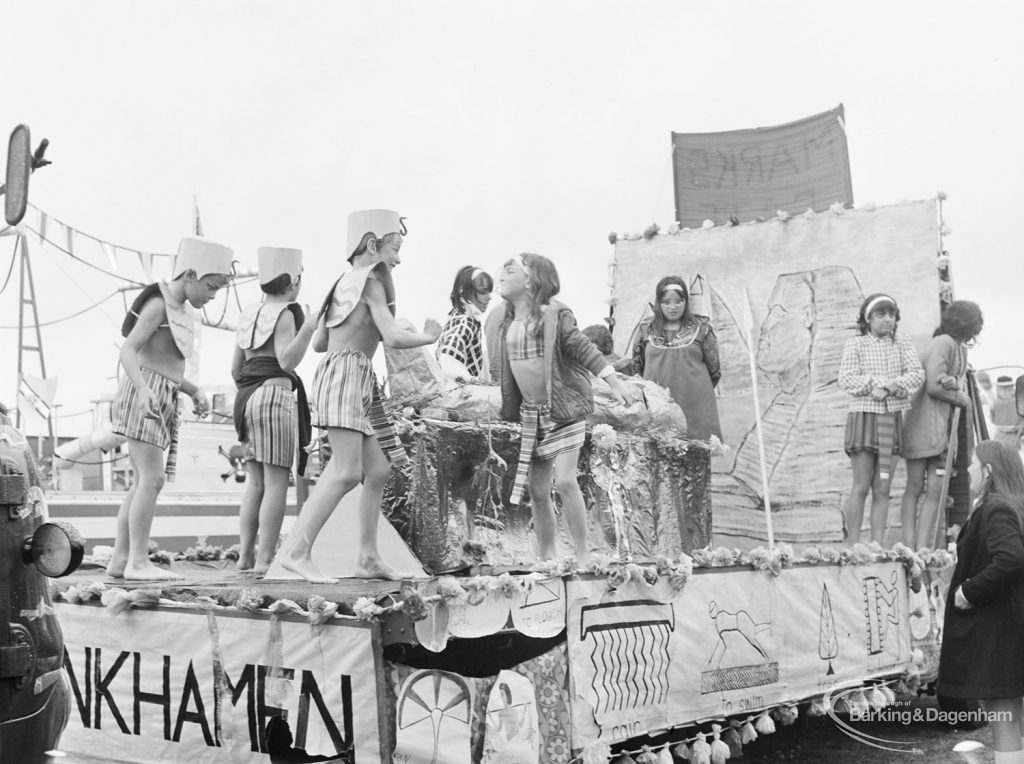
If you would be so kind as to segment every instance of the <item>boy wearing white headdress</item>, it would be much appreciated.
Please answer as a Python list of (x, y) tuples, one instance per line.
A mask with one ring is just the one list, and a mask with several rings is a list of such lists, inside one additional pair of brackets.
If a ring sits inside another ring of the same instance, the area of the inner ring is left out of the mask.
[(376, 544), (380, 505), (391, 463), (400, 463), (408, 458), (383, 408), (381, 396), (370, 362), (381, 341), (393, 348), (413, 348), (436, 342), (442, 327), (429, 318), (422, 333), (400, 328), (394, 320), (394, 290), (390, 271), (401, 261), (399, 253), (406, 229), (398, 213), (388, 210), (367, 210), (349, 214), (347, 248), (351, 269), (334, 284), (319, 314), (313, 345), (317, 352), (328, 351), (317, 368), (311, 392), (315, 425), (325, 429), (334, 455), (306, 501), (279, 555), (282, 566), (312, 582), (329, 583), (335, 580), (320, 573), (311, 558), (312, 547), (325, 522), (344, 495), (362, 482), (359, 512), (360, 524), (357, 577), (398, 579), (399, 574), (383, 563)]
[[(228, 247), (197, 237), (187, 237), (181, 240), (171, 280), (148, 285), (133, 303), (121, 327), (124, 338), (119, 360), (124, 369), (112, 407), (113, 432), (126, 438), (134, 480), (118, 512), (115, 548), (106, 573), (128, 579), (169, 579), (182, 577), (153, 564), (148, 557), (149, 536), (158, 496), (166, 478), (173, 479), (177, 426), (177, 393), (191, 396), (197, 416), (204, 417), (210, 411), (205, 397), (195, 384), (183, 377), (187, 360), (194, 352), (195, 311), (213, 299), (217, 291), (229, 283), (234, 254)], [(169, 450), (166, 466), (163, 450)]]
[(308, 405), (302, 381), (294, 372), (308, 348), (315, 325), (308, 308), (304, 311), (295, 301), (301, 287), (302, 255), (298, 249), (262, 247), (258, 250), (259, 282), (266, 299), (246, 307), (240, 317), (231, 373), (238, 389), (233, 410), (235, 427), (245, 452), (247, 480), (240, 510), (240, 549), (238, 569), (264, 573), (269, 569), (276, 549), (284, 514), (289, 475), (298, 450), (298, 473), (304, 474), (311, 429)]

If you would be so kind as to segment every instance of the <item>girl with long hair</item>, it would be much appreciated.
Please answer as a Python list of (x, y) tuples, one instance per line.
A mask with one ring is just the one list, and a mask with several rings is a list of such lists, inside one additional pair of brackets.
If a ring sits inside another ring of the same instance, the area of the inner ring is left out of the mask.
[(1024, 470), (1019, 454), (1012, 445), (988, 439), (977, 446), (976, 454), (986, 476), (978, 503), (957, 539), (957, 559), (946, 603), (937, 688), (939, 695), (980, 701), (988, 717), (997, 763), (1024, 764), (1022, 709), (1024, 698)]
[(605, 380), (620, 403), (624, 403), (629, 391), (591, 341), (578, 328), (574, 315), (566, 305), (554, 299), (561, 287), (557, 271), (550, 259), (537, 254), (522, 254), (507, 260), (500, 275), (499, 292), (505, 303), (498, 334), (500, 350), (501, 417), (508, 421), (523, 421), (520, 452), (510, 503), (518, 505), (527, 486), (529, 491), (540, 560), (557, 557), (557, 525), (551, 493), (552, 482), (562, 500), (562, 508), (574, 546), (577, 565), (583, 568), (589, 561), (586, 509), (577, 478), (577, 464), (585, 436), (586, 418), (593, 410), (591, 373)]
[(907, 481), (901, 505), (902, 541), (913, 549), (932, 548), (936, 542), (939, 501), (943, 481), (949, 478), (944, 473), (947, 450), (957, 448), (957, 433), (950, 431), (954, 406), (969, 411), (970, 401), (966, 388), (967, 351), (983, 328), (983, 317), (979, 306), (974, 302), (959, 300), (950, 304), (943, 312), (940, 323), (921, 359), (925, 374), (925, 382), (911, 398), (911, 407), (904, 421), (902, 456), (906, 459)]

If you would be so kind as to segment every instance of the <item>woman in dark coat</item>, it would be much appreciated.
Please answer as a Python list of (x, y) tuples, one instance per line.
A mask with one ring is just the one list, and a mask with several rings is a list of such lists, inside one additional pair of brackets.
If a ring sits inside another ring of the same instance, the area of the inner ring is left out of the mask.
[(957, 543), (957, 561), (947, 599), (937, 688), (940, 695), (981, 701), (992, 730), (996, 761), (1024, 764), (1021, 715), (1024, 692), (1024, 469), (1017, 451), (1005, 443), (988, 440), (979, 444), (976, 453), (986, 477), (979, 502), (960, 534)]

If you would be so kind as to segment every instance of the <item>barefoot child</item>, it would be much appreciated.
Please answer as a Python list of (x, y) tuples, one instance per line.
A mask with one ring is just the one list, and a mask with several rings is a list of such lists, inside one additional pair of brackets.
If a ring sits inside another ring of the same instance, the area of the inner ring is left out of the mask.
[(333, 456), (305, 503), (279, 555), (282, 566), (312, 582), (329, 583), (335, 580), (321, 573), (311, 559), (312, 548), (321, 529), (343, 496), (362, 482), (359, 512), (359, 550), (356, 573), (357, 577), (396, 579), (401, 575), (383, 563), (376, 544), (380, 505), (390, 468), (386, 451), (394, 464), (408, 458), (384, 410), (371, 361), (381, 341), (394, 348), (412, 348), (434, 343), (440, 334), (440, 324), (428, 318), (423, 334), (400, 328), (394, 320), (394, 290), (390, 271), (399, 263), (405, 225), (397, 213), (389, 210), (369, 210), (351, 213), (348, 219), (348, 259), (353, 268), (342, 276), (329, 293), (317, 321), (314, 350), (327, 353), (318, 366), (311, 391), (315, 425), (326, 429)]
[(315, 321), (295, 301), (301, 286), (301, 251), (294, 249), (262, 247), (258, 250), (259, 280), (266, 299), (245, 308), (240, 319), (231, 374), (238, 388), (234, 406), (234, 421), (239, 440), (245, 448), (247, 481), (240, 510), (240, 540), (239, 569), (265, 573), (273, 560), (284, 515), (289, 474), (296, 457), (296, 440), (298, 436), (299, 474), (304, 474), (311, 429), (309, 410), (302, 381), (294, 372), (305, 353), (312, 337)]
[[(120, 362), (124, 369), (112, 406), (113, 432), (126, 437), (134, 480), (118, 512), (115, 547), (107, 574), (128, 579), (169, 579), (181, 576), (151, 564), (148, 554), (149, 536), (158, 495), (165, 481), (165, 468), (169, 477), (173, 475), (173, 456), (177, 434), (177, 393), (191, 396), (197, 416), (204, 417), (209, 409), (204, 397), (194, 383), (183, 379), (186, 361), (193, 353), (195, 309), (207, 304), (229, 281), (233, 259), (232, 249), (205, 239), (188, 237), (181, 240), (171, 281), (148, 285), (134, 302), (121, 328), (125, 339), (120, 352)], [(166, 469), (163, 451), (171, 448)]]
[(593, 343), (579, 330), (570, 308), (552, 298), (561, 290), (556, 268), (548, 258), (534, 254), (521, 254), (506, 262), (500, 275), (499, 294), (507, 302), (498, 333), (501, 359), (500, 380), (502, 395), (501, 418), (510, 421), (522, 420), (521, 450), (510, 503), (519, 504), (525, 487), (529, 486), (540, 560), (557, 557), (557, 523), (551, 497), (552, 482), (558, 491), (574, 546), (577, 565), (583, 568), (589, 560), (585, 504), (577, 479), (577, 463), (585, 434), (586, 416), (594, 410), (589, 372), (607, 381), (618, 401), (625, 402), (628, 391)]
[(877, 293), (865, 298), (858, 316), (859, 336), (850, 339), (844, 344), (838, 378), (838, 385), (852, 396), (846, 426), (844, 447), (851, 460), (853, 483), (847, 503), (845, 516), (847, 539), (851, 544), (859, 541), (865, 503), (868, 491), (872, 494), (870, 525), (872, 541), (882, 543), (886, 526), (894, 457), (900, 452), (902, 437), (902, 412), (909, 410), (911, 397), (924, 380), (924, 372), (910, 338), (895, 335), (900, 315), (895, 300), (888, 295)]

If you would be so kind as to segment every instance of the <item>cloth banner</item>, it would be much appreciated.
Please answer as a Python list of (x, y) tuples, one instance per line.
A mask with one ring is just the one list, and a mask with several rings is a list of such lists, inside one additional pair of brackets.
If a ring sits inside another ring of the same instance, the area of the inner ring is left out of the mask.
[(683, 591), (676, 594), (665, 580), (652, 586), (630, 582), (612, 590), (604, 579), (567, 580), (568, 613), (567, 636), (569, 651), (574, 750), (598, 739), (612, 742), (705, 719), (754, 712), (785, 702), (803, 699), (870, 678), (900, 674), (912, 665), (906, 575), (902, 563), (879, 563), (870, 565), (789, 567), (777, 577), (759, 571), (728, 569), (701, 572), (689, 579)]
[(23, 418), (23, 429), (27, 431), (40, 432), (47, 431), (50, 426), (50, 419), (58, 385), (58, 377), (52, 377), (43, 379), (26, 374), (22, 374), (19, 384), (17, 396), (18, 408)]
[(852, 207), (853, 195), (843, 109), (841, 103), (837, 108), (811, 117), (777, 126), (712, 133), (672, 133), (673, 163), (677, 220), (682, 227), (699, 227), (706, 218), (722, 225), (733, 215), (741, 222), (774, 216), (779, 209), (795, 213), (811, 209), (821, 212), (836, 202)]
[[(65, 664), (73, 686), (71, 716), (60, 746), (70, 753), (92, 754), (101, 751), (108, 760), (134, 762), (271, 762), (268, 746), (284, 745), (294, 758), (302, 748), (310, 755), (329, 755), (338, 761), (378, 762), (388, 745), (386, 714), (381, 712), (383, 677), (379, 625), (361, 621), (331, 621), (315, 627), (302, 617), (185, 609), (127, 610), (114, 617), (107, 607), (77, 604), (56, 604), (65, 639)], [(274, 716), (287, 723), (276, 721), (270, 737), (266, 728)]]
[(387, 683), (392, 701), (392, 723), (396, 745), (391, 761), (395, 764), (469, 764), (474, 761), (493, 764), (567, 764), (571, 761), (567, 655), (565, 644), (559, 644), (548, 652), (489, 677), (469, 677), (437, 669), (416, 669), (400, 664), (386, 663)]

